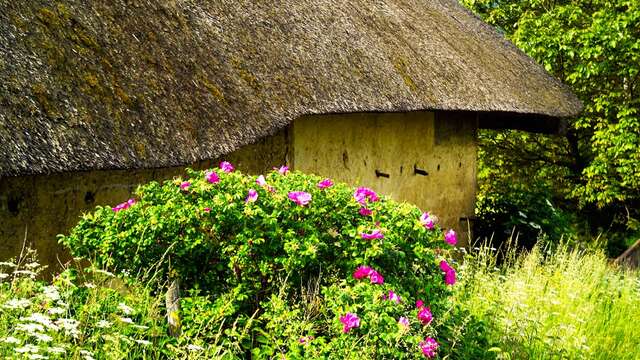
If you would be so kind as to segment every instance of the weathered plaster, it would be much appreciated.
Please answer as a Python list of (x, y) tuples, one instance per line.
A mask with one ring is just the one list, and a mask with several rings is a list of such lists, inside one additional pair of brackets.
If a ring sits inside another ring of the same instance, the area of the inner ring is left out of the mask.
[(452, 227), (465, 234), (467, 229), (466, 218), (473, 217), (476, 186), (476, 138), (477, 122), (474, 115), (448, 112), (412, 112), (408, 113), (370, 113), (306, 116), (294, 121), (291, 136), (293, 153), (291, 158), (294, 169), (329, 177), (354, 185), (368, 186), (397, 200), (410, 202), (437, 215), (444, 226)]

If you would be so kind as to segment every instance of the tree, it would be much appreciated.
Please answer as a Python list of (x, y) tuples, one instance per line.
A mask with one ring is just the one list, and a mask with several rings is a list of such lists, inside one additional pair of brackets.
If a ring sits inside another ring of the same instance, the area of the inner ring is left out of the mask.
[(568, 84), (584, 103), (584, 113), (572, 120), (566, 134), (554, 137), (510, 131), (485, 131), (480, 136), (481, 196), (488, 191), (497, 191), (504, 182), (515, 181), (551, 189), (555, 200), (564, 208), (576, 212), (594, 228), (613, 224), (632, 231), (640, 212), (640, 1), (634, 0), (461, 0), (463, 4), (501, 31), (521, 49), (540, 63), (553, 75)]

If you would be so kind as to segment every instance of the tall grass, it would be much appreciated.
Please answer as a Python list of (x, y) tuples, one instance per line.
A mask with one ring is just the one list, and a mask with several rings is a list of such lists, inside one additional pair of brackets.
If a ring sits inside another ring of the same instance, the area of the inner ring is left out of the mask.
[(461, 268), (461, 280), (455, 294), (455, 301), (474, 318), (483, 322), (488, 342), (487, 357), (508, 359), (640, 359), (640, 273), (611, 266), (603, 252), (597, 251), (584, 252), (561, 247), (553, 251), (538, 247), (527, 253), (518, 255), (512, 250), (501, 253), (486, 246), (476, 250), (476, 254), (467, 258)]

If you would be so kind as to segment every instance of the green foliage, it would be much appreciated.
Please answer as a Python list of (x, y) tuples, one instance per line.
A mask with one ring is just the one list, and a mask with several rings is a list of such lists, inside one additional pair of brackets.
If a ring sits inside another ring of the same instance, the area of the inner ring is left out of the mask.
[[(469, 315), (470, 323), (481, 331), (476, 332), (478, 342), (461, 351), (475, 352), (474, 359), (490, 358), (509, 359), (545, 359), (552, 358), (575, 359), (637, 359), (640, 355), (637, 343), (637, 325), (640, 320), (640, 275), (637, 271), (633, 272), (611, 267), (603, 252), (582, 252), (561, 247), (554, 251), (547, 251), (537, 246), (528, 254), (517, 255), (512, 249), (501, 256), (487, 247), (481, 247), (477, 254), (467, 257), (461, 269), (461, 280), (454, 292), (454, 300), (460, 310)], [(497, 266), (499, 257), (503, 263)]]
[(560, 209), (555, 207), (552, 203), (553, 196), (548, 187), (538, 184), (525, 185), (518, 183), (496, 181), (493, 184), (495, 191), (483, 191), (478, 194), (476, 205), (476, 212), (479, 218), (474, 227), (474, 236), (484, 239), (491, 239), (496, 231), (499, 238), (507, 238), (516, 233), (518, 238), (518, 244), (530, 249), (541, 239), (556, 239), (563, 238), (567, 241), (575, 239), (570, 235), (576, 232), (571, 226), (572, 219)]
[[(419, 296), (429, 303), (435, 316), (443, 314), (449, 291), (438, 263), (449, 255), (441, 229), (427, 230), (420, 222), (421, 210), (411, 205), (383, 199), (366, 203), (371, 215), (360, 215), (361, 204), (354, 198), (354, 189), (340, 183), (323, 190), (317, 186), (321, 178), (295, 172), (284, 175), (275, 170), (265, 176), (266, 184), (258, 185), (256, 177), (214, 169), (220, 182), (209, 183), (205, 172), (189, 171), (188, 185), (183, 179), (144, 185), (137, 190), (135, 204), (118, 212), (108, 207), (98, 207), (94, 213), (85, 215), (70, 234), (60, 239), (74, 255), (91, 259), (98, 265), (162, 281), (176, 276), (190, 295), (182, 300), (183, 311), (182, 318), (186, 338), (202, 340), (216, 348), (215, 355), (224, 358), (270, 358), (284, 354), (289, 358), (317, 357), (342, 358), (369, 356), (373, 357), (418, 358), (422, 356), (417, 344), (427, 335), (437, 335), (436, 327), (413, 324), (411, 329), (400, 335), (397, 321), (401, 314), (416, 321), (412, 305)], [(368, 279), (356, 280), (351, 276), (359, 265), (369, 265), (384, 276), (384, 284), (371, 284)], [(339, 320), (348, 311), (357, 312), (362, 326), (346, 334), (342, 333)], [(290, 200), (289, 193), (303, 190), (311, 195), (312, 201), (304, 206)], [(398, 304), (380, 297), (392, 289), (406, 301)], [(379, 230), (385, 238), (365, 240), (361, 234)], [(257, 190), (257, 201), (246, 201), (250, 190)], [(302, 344), (299, 339), (309, 337), (309, 341)]]
[(528, 185), (541, 183), (551, 187), (558, 204), (567, 209), (580, 212), (580, 216), (588, 219), (592, 228), (607, 228), (612, 222), (619, 225), (616, 231), (629, 231), (623, 227), (629, 220), (640, 216), (640, 98), (640, 2), (627, 0), (565, 1), (533, 0), (522, 1), (506, 0), (462, 0), (462, 2), (488, 22), (496, 26), (521, 49), (542, 64), (549, 72), (569, 85), (584, 103), (584, 110), (580, 117), (573, 119), (565, 135), (553, 137), (510, 131), (499, 132), (485, 131), (480, 136), (482, 180), (491, 183), (484, 188), (489, 191), (497, 189), (500, 183), (490, 184), (497, 178)]

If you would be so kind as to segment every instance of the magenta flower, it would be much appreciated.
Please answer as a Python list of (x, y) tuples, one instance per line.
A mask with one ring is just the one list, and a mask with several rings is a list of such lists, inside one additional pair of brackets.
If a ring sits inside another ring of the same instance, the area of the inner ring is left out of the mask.
[(424, 212), (421, 216), (420, 218), (420, 222), (426, 229), (431, 230), (434, 228), (435, 224), (435, 217), (430, 215), (428, 212)]
[(289, 172), (289, 167), (285, 165), (278, 168), (274, 167), (273, 169), (278, 171), (281, 175), (287, 175)]
[(454, 269), (444, 260), (441, 260), (439, 264), (440, 268), (443, 272), (448, 272)]
[(445, 284), (450, 285), (454, 285), (456, 282), (456, 274), (455, 270), (451, 270), (451, 271), (445, 273)]
[(371, 284), (383, 284), (384, 282), (384, 280), (383, 276), (376, 271), (374, 270), (372, 270), (369, 276)]
[(303, 345), (308, 345), (308, 343), (314, 339), (314, 336), (304, 336), (299, 339), (299, 343)]
[(456, 232), (452, 229), (450, 229), (445, 235), (445, 242), (446, 242), (451, 245), (454, 246), (457, 244), (457, 236)]
[(222, 170), (226, 173), (228, 173), (233, 172), (235, 168), (234, 167), (232, 164), (226, 161), (222, 161), (219, 166), (221, 170)]
[(423, 325), (427, 325), (431, 322), (433, 317), (429, 307), (421, 307), (418, 312), (417, 317)]
[(203, 210), (204, 212), (209, 213), (210, 213), (211, 209), (209, 207), (205, 207)]
[(180, 189), (185, 191), (188, 190), (191, 185), (191, 183), (187, 181), (182, 182), (179, 186), (180, 188)]
[(432, 358), (436, 356), (437, 350), (439, 346), (435, 339), (431, 338), (432, 337), (427, 337), (425, 340), (419, 343), (419, 346), (423, 354), (424, 355), (428, 358)]
[(387, 300), (393, 301), (397, 303), (399, 303), (401, 302), (401, 298), (397, 294), (390, 290), (385, 298)]
[(360, 233), (361, 238), (367, 240), (380, 239), (384, 238), (384, 234), (378, 229), (374, 230), (370, 233)]
[(250, 203), (255, 202), (258, 198), (258, 194), (256, 190), (252, 189), (251, 188), (248, 192), (248, 194), (245, 200), (245, 203)]
[(363, 279), (369, 277), (369, 276), (373, 270), (373, 269), (367, 266), (359, 266), (355, 271), (353, 274), (353, 278), (358, 280)]
[(217, 173), (213, 171), (210, 171), (205, 173), (205, 178), (209, 183), (217, 183), (221, 180), (220, 179)]
[(262, 187), (266, 186), (267, 184), (267, 183), (264, 176), (262, 175), (260, 175), (256, 180), (256, 184)]
[(343, 325), (343, 333), (348, 333), (352, 328), (356, 328), (360, 326), (360, 320), (356, 314), (350, 313), (346, 313), (345, 315), (340, 317), (340, 321)]
[(114, 212), (117, 212), (123, 210), (124, 210), (132, 206), (136, 203), (136, 201), (133, 197), (125, 202), (119, 204), (112, 208), (113, 213)]
[(329, 179), (328, 178), (321, 181), (317, 184), (317, 187), (320, 189), (325, 189), (330, 187), (333, 186), (333, 182)]
[(409, 327), (410, 323), (408, 318), (406, 317), (400, 317), (398, 321), (398, 324), (405, 330)]
[(375, 202), (379, 200), (378, 196), (372, 189), (364, 187), (361, 187), (356, 189), (354, 193), (354, 199), (363, 206), (365, 206), (368, 200), (370, 202)]
[(289, 192), (288, 194), (288, 198), (293, 201), (297, 204), (303, 206), (307, 205), (312, 199), (312, 197), (309, 193), (301, 191), (297, 191), (293, 192)]
[(359, 214), (363, 216), (369, 216), (373, 213), (372, 212), (371, 210), (366, 208), (367, 207), (363, 207), (359, 209)]
[(456, 281), (456, 274), (455, 270), (445, 261), (443, 259), (440, 263), (440, 268), (445, 274), (445, 284), (450, 285), (454, 285)]
[(416, 308), (420, 309), (421, 308), (425, 305), (424, 304), (423, 300), (420, 300), (420, 299), (416, 301)]

